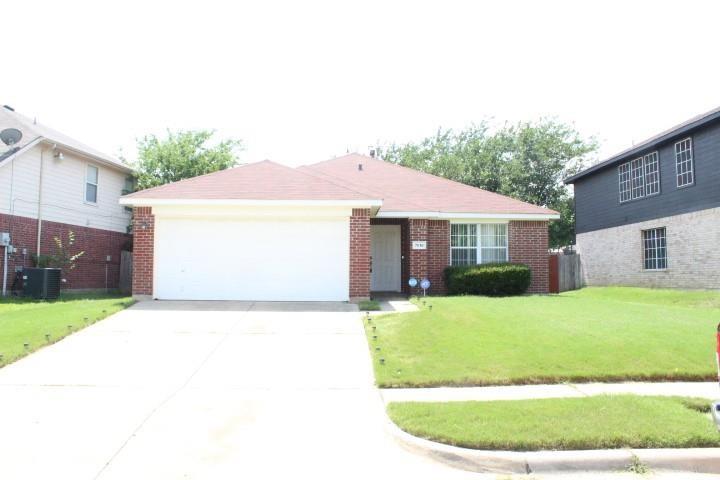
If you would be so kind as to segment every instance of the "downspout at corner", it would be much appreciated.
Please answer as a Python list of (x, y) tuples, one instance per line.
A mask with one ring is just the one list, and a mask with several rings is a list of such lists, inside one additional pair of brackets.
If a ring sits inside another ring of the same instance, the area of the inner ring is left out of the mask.
[(40, 155), (39, 185), (38, 188), (38, 210), (37, 214), (38, 218), (37, 229), (36, 260), (40, 258), (41, 252), (41, 245), (42, 223), (42, 196), (43, 178), (43, 174), (44, 154), (45, 148), (41, 148)]

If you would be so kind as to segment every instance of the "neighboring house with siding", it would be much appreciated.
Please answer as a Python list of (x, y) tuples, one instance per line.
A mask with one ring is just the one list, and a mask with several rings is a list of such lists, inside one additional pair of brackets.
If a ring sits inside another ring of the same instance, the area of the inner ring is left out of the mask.
[[(132, 187), (132, 170), (114, 158), (97, 151), (61, 133), (41, 125), (17, 113), (8, 107), (0, 107), (0, 129), (15, 128), (23, 134), (20, 142), (10, 147), (0, 143), (0, 233), (9, 233), (12, 247), (8, 262), (7, 289), (11, 289), (16, 270), (32, 265), (33, 254), (55, 254), (54, 236), (67, 242), (69, 231), (74, 232), (76, 241), (71, 253), (85, 251), (73, 270), (65, 272), (64, 288), (77, 289), (115, 288), (118, 284), (120, 253), (130, 243), (129, 227), (132, 212), (118, 204), (119, 198)], [(0, 277), (3, 271), (3, 258), (0, 254)]]
[(631, 285), (652, 287), (703, 288), (720, 289), (720, 198), (720, 108), (693, 118), (581, 172), (564, 181), (574, 185), (575, 198), (577, 250), (581, 258), (586, 285)]

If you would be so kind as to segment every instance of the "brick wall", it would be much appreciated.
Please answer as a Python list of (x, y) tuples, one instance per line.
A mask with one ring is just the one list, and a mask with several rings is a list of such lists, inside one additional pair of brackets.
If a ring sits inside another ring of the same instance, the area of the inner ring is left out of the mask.
[(133, 295), (153, 295), (153, 268), (154, 246), (154, 217), (151, 207), (134, 207), (133, 232), (134, 236), (133, 247), (133, 268), (132, 291)]
[[(415, 277), (419, 281), (426, 277), (432, 283), (428, 293), (435, 294), (442, 294), (446, 292), (442, 276), (444, 268), (449, 265), (449, 251), (450, 233), (449, 220), (408, 219), (409, 229), (409, 276)], [(427, 241), (427, 246), (426, 250), (412, 250), (412, 241)], [(413, 294), (419, 294), (423, 291), (418, 286), (409, 292)]]
[[(43, 221), (41, 233), (41, 254), (56, 254), (56, 246), (53, 238), (58, 236), (67, 246), (68, 234), (71, 230), (75, 236), (75, 245), (68, 250), (72, 254), (82, 251), (86, 252), (77, 260), (75, 269), (63, 271), (63, 289), (83, 289), (118, 288), (120, 253), (132, 237), (124, 233), (47, 221)], [(37, 237), (38, 219), (11, 215), (0, 214), (0, 232), (10, 232), (12, 245), (18, 250), (9, 257), (7, 284), (8, 290), (12, 287), (16, 267), (32, 267), (31, 255), (37, 253)], [(2, 257), (0, 253), (0, 276), (2, 273)], [(109, 254), (112, 259), (106, 260)]]
[(350, 219), (350, 261), (349, 298), (355, 299), (369, 298), (370, 290), (370, 270), (371, 266), (370, 253), (370, 209), (353, 209)]
[(449, 265), (450, 259), (450, 223), (446, 220), (428, 220), (428, 237), (427, 264), (428, 278), (431, 283), (431, 293), (436, 294), (442, 294), (446, 293), (446, 289), (443, 278), (443, 270)]
[[(720, 251), (717, 247), (720, 243), (720, 208), (715, 208), (583, 233), (577, 235), (577, 251), (580, 256), (584, 280), (587, 285), (624, 285), (648, 287), (703, 289), (720, 289)], [(666, 227), (667, 269), (660, 271), (644, 270), (643, 257), (642, 230)]]
[(508, 229), (509, 258), (510, 262), (527, 264), (532, 269), (532, 281), (528, 292), (533, 293), (548, 293), (549, 289), (548, 230), (548, 221), (510, 221)]

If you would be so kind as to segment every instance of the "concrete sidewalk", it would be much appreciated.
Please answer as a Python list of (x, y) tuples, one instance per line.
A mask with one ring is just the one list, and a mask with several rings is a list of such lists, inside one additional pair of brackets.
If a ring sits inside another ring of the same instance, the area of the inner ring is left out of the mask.
[(381, 394), (385, 403), (394, 402), (437, 402), (462, 401), (517, 400), (547, 398), (580, 397), (607, 394), (628, 394), (662, 396), (686, 396), (713, 399), (720, 399), (720, 389), (716, 382), (672, 382), (662, 383), (628, 382), (626, 383), (606, 383), (570, 384), (473, 387), (404, 388), (394, 389), (382, 389)]

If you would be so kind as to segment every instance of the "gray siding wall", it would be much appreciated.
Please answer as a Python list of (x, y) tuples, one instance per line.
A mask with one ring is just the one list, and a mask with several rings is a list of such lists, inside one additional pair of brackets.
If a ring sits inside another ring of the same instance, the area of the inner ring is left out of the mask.
[[(619, 202), (618, 165), (641, 155), (635, 155), (585, 178), (578, 180), (575, 184), (576, 232), (581, 233), (674, 215), (712, 208), (720, 206), (720, 122), (707, 125), (689, 135), (685, 135), (642, 152), (642, 155), (657, 150), (659, 154), (661, 194), (621, 203)], [(695, 184), (677, 189), (674, 147), (675, 142), (691, 135), (693, 142)]]

